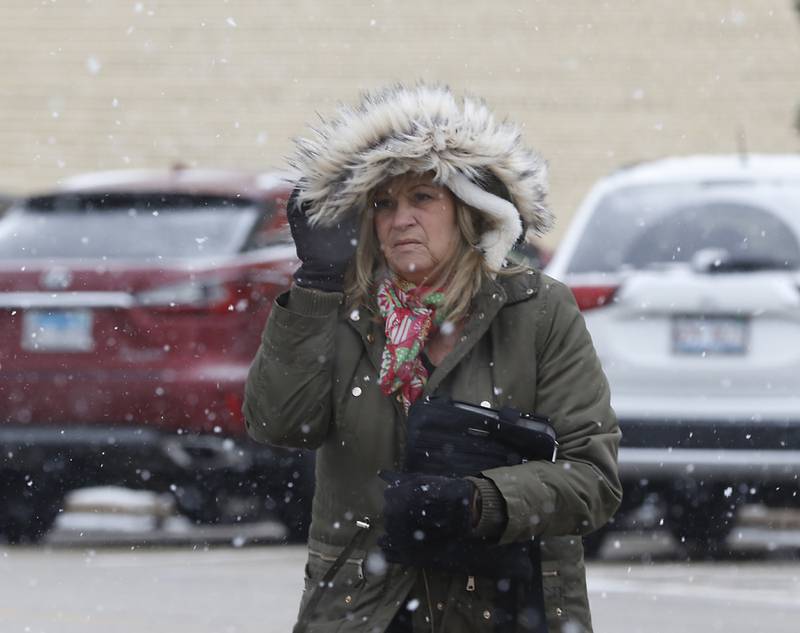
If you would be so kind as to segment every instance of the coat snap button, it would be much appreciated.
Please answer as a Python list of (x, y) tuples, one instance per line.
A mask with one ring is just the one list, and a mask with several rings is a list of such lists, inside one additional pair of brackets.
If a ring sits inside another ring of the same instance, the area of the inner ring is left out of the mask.
[(375, 338), (373, 334), (371, 334), (371, 333), (367, 335), (366, 339), (369, 344), (375, 343), (374, 342)]
[(563, 614), (563, 610), (559, 607), (557, 608), (556, 608), (555, 612), (558, 617), (561, 617)]
[(347, 595), (344, 600), (347, 605), (348, 603), (348, 605), (352, 603), (352, 596), (348, 595)]
[(436, 606), (437, 610), (442, 611), (444, 608), (444, 604), (441, 602), (437, 602)]
[(354, 387), (351, 392), (354, 397), (357, 397), (361, 395), (362, 391), (363, 390), (359, 387)]
[(491, 617), (491, 612), (488, 610), (484, 610), (483, 613), (483, 617), (484, 619), (489, 620)]

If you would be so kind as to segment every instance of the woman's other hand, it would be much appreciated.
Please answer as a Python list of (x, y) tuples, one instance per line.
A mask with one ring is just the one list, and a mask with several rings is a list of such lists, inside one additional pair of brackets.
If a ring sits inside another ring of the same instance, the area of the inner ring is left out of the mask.
[(467, 479), (412, 473), (402, 473), (383, 471), (379, 476), (389, 484), (384, 491), (384, 520), (387, 536), (394, 542), (422, 544), (427, 541), (463, 537), (468, 535), (478, 520), (475, 498), (477, 493), (475, 485)]

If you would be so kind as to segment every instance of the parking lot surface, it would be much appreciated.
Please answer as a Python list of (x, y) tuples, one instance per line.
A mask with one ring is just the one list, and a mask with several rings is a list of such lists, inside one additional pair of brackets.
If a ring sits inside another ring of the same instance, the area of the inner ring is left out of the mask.
[[(220, 546), (185, 545), (165, 547), (0, 547), (0, 620), (2, 633), (124, 633), (190, 631), (194, 633), (283, 633), (291, 630), (301, 589), (305, 549), (301, 546)], [(796, 633), (800, 609), (800, 562), (787, 558), (756, 558), (748, 561), (689, 564), (672, 560), (644, 562), (622, 558), (589, 564), (588, 582), (597, 633), (683, 633), (723, 631), (727, 633)]]

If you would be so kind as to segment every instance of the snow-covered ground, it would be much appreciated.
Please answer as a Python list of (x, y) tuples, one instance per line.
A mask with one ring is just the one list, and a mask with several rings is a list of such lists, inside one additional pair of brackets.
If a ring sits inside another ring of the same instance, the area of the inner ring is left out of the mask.
[[(293, 624), (302, 587), (305, 547), (275, 545), (285, 531), (279, 522), (198, 528), (176, 513), (170, 498), (127, 490), (102, 488), (75, 491), (43, 547), (0, 547), (0, 633), (171, 633), (179, 630), (194, 633), (289, 633)], [(654, 531), (636, 534), (612, 533), (605, 544), (603, 562), (588, 562), (588, 583), (596, 633), (686, 633), (714, 631), (729, 633), (796, 633), (800, 607), (800, 531), (794, 512), (776, 516), (754, 507), (741, 515), (739, 525), (730, 538), (733, 547), (762, 553), (748, 561), (696, 564), (674, 562), (675, 544), (666, 533)], [(783, 529), (764, 529), (766, 524), (778, 525)]]
[[(301, 591), (305, 549), (301, 546), (212, 547), (189, 545), (177, 547), (132, 547), (106, 548), (60, 547), (0, 548), (0, 629), (4, 633), (171, 633), (289, 633), (294, 621)], [(624, 562), (589, 563), (588, 584), (596, 633), (796, 633), (800, 607), (800, 563), (788, 561), (701, 564)]]

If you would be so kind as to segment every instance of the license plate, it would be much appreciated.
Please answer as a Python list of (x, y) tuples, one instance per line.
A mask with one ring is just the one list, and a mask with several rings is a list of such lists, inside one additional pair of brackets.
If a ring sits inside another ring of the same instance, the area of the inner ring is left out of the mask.
[(673, 352), (680, 354), (693, 354), (697, 355), (710, 354), (745, 354), (747, 350), (748, 336), (748, 320), (740, 317), (675, 317), (673, 321)]
[(27, 350), (44, 352), (59, 351), (90, 351), (93, 347), (92, 327), (93, 323), (93, 316), (91, 310), (29, 310), (24, 313), (22, 340), (22, 347)]

